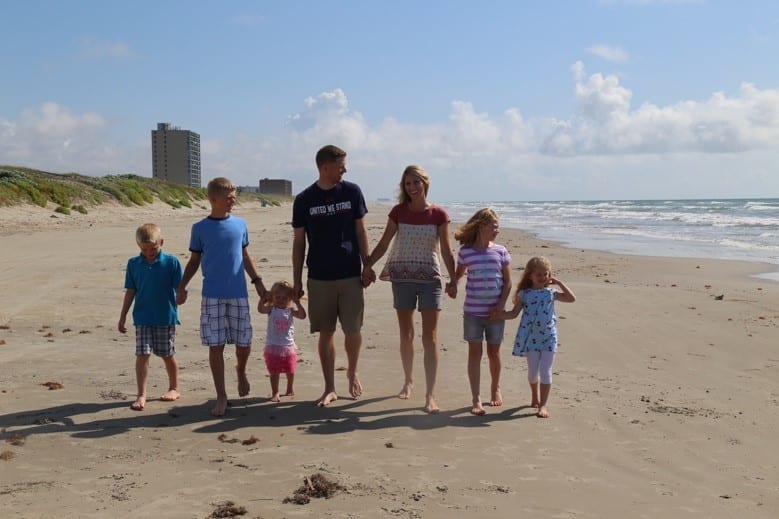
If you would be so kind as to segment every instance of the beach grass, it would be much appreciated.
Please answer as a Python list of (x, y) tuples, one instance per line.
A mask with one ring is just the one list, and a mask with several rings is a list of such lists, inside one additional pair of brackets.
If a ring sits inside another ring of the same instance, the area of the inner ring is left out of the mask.
[[(56, 205), (55, 211), (62, 214), (70, 214), (72, 210), (84, 214), (88, 213), (89, 208), (101, 205), (107, 202), (117, 202), (125, 206), (142, 206), (153, 203), (158, 200), (175, 208), (192, 207), (193, 203), (205, 202), (207, 198), (205, 188), (197, 188), (133, 174), (107, 175), (100, 177), (89, 176), (77, 173), (54, 173), (18, 166), (0, 166), (0, 206), (11, 206), (25, 204), (33, 204), (45, 208), (50, 202)], [(262, 194), (241, 192), (238, 198), (243, 201), (259, 201), (269, 205), (280, 205), (280, 199)]]

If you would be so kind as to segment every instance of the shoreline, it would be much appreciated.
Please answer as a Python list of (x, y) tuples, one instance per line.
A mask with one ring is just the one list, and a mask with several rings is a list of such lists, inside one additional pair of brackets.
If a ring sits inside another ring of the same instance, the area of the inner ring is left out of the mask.
[[(97, 225), (115, 225), (129, 220), (140, 221), (139, 216), (146, 214), (153, 218), (173, 220), (191, 218), (193, 222), (208, 213), (207, 202), (201, 201), (195, 203), (192, 208), (181, 207), (176, 209), (156, 199), (153, 204), (141, 206), (126, 206), (116, 203), (108, 203), (90, 208), (90, 212), (86, 215), (75, 212), (70, 215), (62, 215), (54, 212), (55, 204), (49, 203), (46, 208), (28, 204), (0, 207), (0, 237), (21, 233), (38, 232), (55, 229), (68, 229), (90, 227)], [(541, 238), (534, 232), (519, 228), (501, 226), (502, 231), (509, 230), (522, 234), (534, 240), (558, 247), (574, 250), (597, 252), (618, 256), (694, 261), (720, 261), (735, 264), (755, 265), (760, 268), (746, 268), (747, 276), (757, 279), (779, 283), (779, 266), (768, 262), (745, 259), (711, 258), (704, 256), (649, 255), (625, 252), (615, 252), (607, 249), (578, 247), (556, 240)], [(368, 202), (369, 217), (372, 221), (378, 214), (384, 223), (393, 204), (383, 202)], [(261, 207), (244, 203), (236, 206), (235, 214), (239, 215), (244, 210), (250, 213), (256, 210), (272, 210), (269, 206)], [(449, 231), (453, 233), (462, 222), (452, 220)], [(287, 207), (291, 214), (291, 202), (282, 202), (279, 208)], [(453, 249), (457, 250), (457, 244), (452, 237)]]

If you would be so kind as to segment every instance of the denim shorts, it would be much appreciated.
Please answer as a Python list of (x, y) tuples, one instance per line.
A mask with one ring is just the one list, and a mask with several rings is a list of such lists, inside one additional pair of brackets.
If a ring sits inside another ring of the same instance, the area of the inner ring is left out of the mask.
[(413, 310), (417, 307), (419, 311), (430, 310), (441, 310), (442, 290), (440, 279), (435, 281), (422, 283), (410, 282), (392, 282), (393, 301), (393, 305), (396, 310)]
[(470, 342), (481, 342), (486, 339), (487, 344), (501, 344), (503, 339), (505, 324), (505, 320), (491, 320), (486, 316), (477, 316), (464, 313), (463, 318), (464, 340)]

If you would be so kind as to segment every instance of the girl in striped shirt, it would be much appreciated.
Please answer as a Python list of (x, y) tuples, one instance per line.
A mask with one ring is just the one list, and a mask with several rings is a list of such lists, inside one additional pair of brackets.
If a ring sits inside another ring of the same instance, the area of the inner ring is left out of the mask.
[(503, 339), (505, 321), (501, 318), (511, 289), (510, 268), (511, 256), (505, 247), (493, 242), (499, 231), (498, 216), (491, 208), (483, 208), (476, 212), (453, 236), (460, 242), (456, 272), (456, 280), (467, 274), (463, 318), (464, 338), (468, 343), (468, 374), (472, 396), (472, 414), (479, 416), (485, 414), (480, 395), (480, 367), (483, 351), (483, 342), (486, 341), (491, 379), (491, 389), (490, 406), (501, 406), (503, 402), (499, 384), (501, 368), (499, 347)]

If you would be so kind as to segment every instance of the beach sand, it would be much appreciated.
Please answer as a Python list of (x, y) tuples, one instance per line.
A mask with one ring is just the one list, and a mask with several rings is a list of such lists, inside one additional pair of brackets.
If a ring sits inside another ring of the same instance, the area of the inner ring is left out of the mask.
[[(249, 367), (251, 395), (238, 399), (234, 370), (226, 369), (231, 406), (223, 418), (210, 416), (214, 392), (205, 349), (200, 344), (198, 332), (200, 273), (190, 283), (190, 300), (181, 307), (177, 347), (182, 397), (174, 403), (158, 401), (167, 386), (162, 360), (152, 356), (147, 407), (140, 413), (129, 409), (135, 393), (133, 330), (124, 336), (116, 330), (127, 258), (136, 254), (134, 228), (149, 220), (161, 225), (165, 239), (164, 250), (186, 262), (190, 225), (208, 212), (202, 207), (174, 210), (158, 202), (142, 208), (98, 207), (87, 215), (53, 216), (52, 208), (0, 208), (0, 503), (3, 518), (101, 518), (106, 517), (207, 518), (219, 510), (228, 518), (227, 501), (248, 517), (377, 517), (402, 518), (501, 517), (615, 518), (630, 517), (776, 517), (779, 513), (779, 454), (776, 449), (779, 409), (779, 283), (749, 276), (771, 269), (754, 263), (624, 256), (562, 247), (504, 228), (498, 238), (512, 252), (514, 281), (530, 255), (545, 255), (579, 299), (573, 304), (558, 304), (561, 347), (555, 365), (549, 419), (538, 419), (530, 407), (524, 360), (510, 356), (518, 320), (508, 321), (502, 353), (504, 405), (479, 418), (471, 415), (461, 317), (463, 282), (458, 300), (445, 299), (440, 324), (440, 367), (436, 394), (441, 413), (423, 414), (424, 381), (419, 343), (415, 368), (415, 391), (410, 401), (395, 398), (403, 382), (390, 284), (381, 281), (367, 289), (363, 349), (358, 367), (365, 393), (357, 400), (348, 396), (340, 331), (336, 378), (340, 399), (325, 409), (312, 405), (323, 389), (315, 338), (300, 321), (295, 334), (301, 351), (294, 396), (273, 404), (262, 358), (265, 318), (254, 313), (255, 340)], [(266, 282), (291, 277), (291, 208), (242, 204), (234, 212), (248, 221), (252, 254)], [(342, 488), (329, 498), (312, 498), (308, 505), (283, 502), (317, 472)], [(381, 235), (388, 207), (372, 206), (367, 219), (372, 247)], [(486, 357), (482, 369), (482, 397), (490, 397)], [(234, 350), (226, 348), (226, 364), (233, 366)]]

